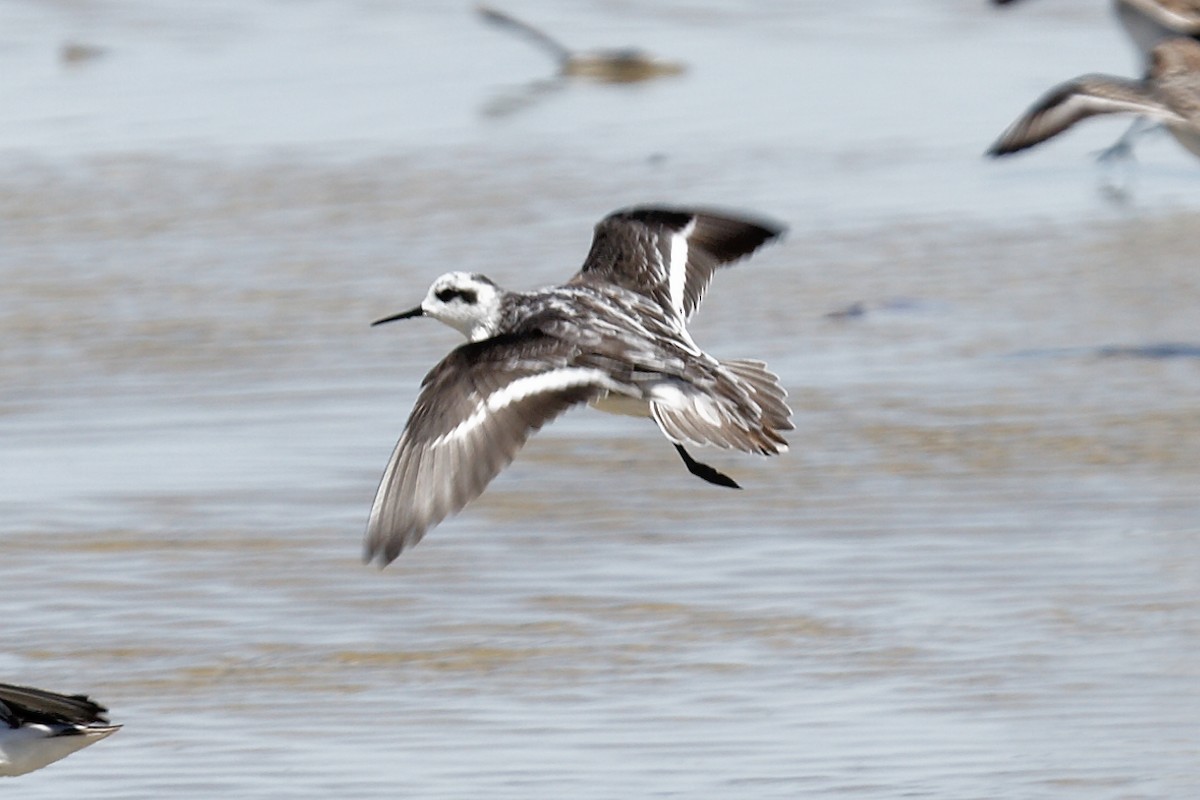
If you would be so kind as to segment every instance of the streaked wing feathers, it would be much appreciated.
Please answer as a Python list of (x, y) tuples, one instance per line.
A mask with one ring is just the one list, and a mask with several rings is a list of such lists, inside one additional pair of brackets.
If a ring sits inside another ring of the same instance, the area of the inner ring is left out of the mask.
[(579, 273), (572, 279), (572, 283), (602, 280), (648, 295), (684, 319), (690, 317), (700, 302), (715, 270), (749, 255), (764, 243), (780, 235), (785, 228), (772, 222), (734, 217), (721, 212), (645, 207), (615, 211), (596, 226), (591, 249)]
[(540, 333), (507, 334), (456, 348), (428, 374), (405, 429), (384, 472), (370, 516), (365, 547), (365, 560), (384, 566), (421, 539), (426, 531), (473, 500), (512, 459), (531, 434), (575, 404), (585, 402), (606, 389), (606, 376), (598, 370), (570, 365), (574, 350), (560, 340)]
[(0, 683), (0, 721), (13, 727), (27, 723), (88, 725), (98, 723), (107, 723), (105, 716), (107, 709), (83, 695), (65, 695), (34, 688)]

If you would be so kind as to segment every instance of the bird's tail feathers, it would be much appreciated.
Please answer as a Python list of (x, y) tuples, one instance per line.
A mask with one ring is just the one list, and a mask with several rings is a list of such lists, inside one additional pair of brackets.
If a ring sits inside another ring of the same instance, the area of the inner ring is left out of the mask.
[(786, 451), (788, 446), (781, 432), (793, 429), (785, 391), (776, 376), (768, 370), (763, 362), (754, 360), (731, 360), (720, 362), (721, 370), (716, 373), (717, 381), (710, 392), (672, 384), (659, 389), (650, 404), (652, 416), (665, 435), (675, 443), (709, 445), (772, 456)]

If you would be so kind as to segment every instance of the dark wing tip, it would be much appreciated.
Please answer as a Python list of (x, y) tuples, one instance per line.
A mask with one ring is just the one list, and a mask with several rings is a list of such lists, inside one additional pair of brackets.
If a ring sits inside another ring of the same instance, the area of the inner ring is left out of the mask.
[(1048, 117), (1058, 107), (1067, 101), (1076, 90), (1076, 83), (1072, 82), (1050, 90), (1008, 127), (988, 149), (985, 154), (989, 157), (996, 158), (1016, 153), (1030, 148), (1056, 136), (1072, 124), (1075, 120), (1055, 122)]
[(695, 221), (695, 228), (688, 240), (705, 249), (722, 264), (750, 254), (767, 242), (780, 236), (787, 231), (786, 226), (775, 221), (742, 213), (717, 209), (698, 208), (692, 209), (655, 206), (638, 206), (620, 210), (606, 217), (604, 221), (622, 221), (639, 223), (652, 228), (661, 228), (675, 232), (682, 231)]
[(402, 546), (389, 543), (379, 542), (370, 537), (364, 546), (363, 563), (368, 566), (374, 566), (380, 570), (384, 569), (398, 557), (402, 550)]
[(987, 149), (984, 155), (991, 158), (997, 158), (1013, 154), (1032, 146), (1029, 144), (1016, 144), (1009, 140), (1008, 136), (1002, 136)]
[(609, 215), (606, 219), (613, 220), (623, 220), (641, 223), (653, 227), (665, 227), (674, 231), (682, 230), (691, 220), (696, 215), (690, 211), (660, 207), (643, 206), (645, 207), (633, 207), (620, 210)]
[[(397, 487), (389, 484), (386, 477), (380, 485), (364, 542), (363, 563), (382, 570), (396, 560), (402, 553), (421, 541), (427, 531), (438, 524), (446, 514), (436, 514), (427, 519), (420, 515), (405, 514), (393, 492)], [(398, 452), (392, 459), (400, 457)]]
[(47, 723), (66, 723), (84, 726), (98, 723), (107, 724), (107, 708), (83, 694), (67, 695), (30, 687), (7, 684), (0, 684), (0, 705), (7, 705), (14, 717)]
[(736, 211), (700, 207), (696, 208), (679, 208), (667, 206), (635, 206), (616, 211), (606, 217), (606, 220), (625, 220), (638, 222), (654, 227), (662, 226), (675, 231), (683, 230), (694, 218), (707, 218), (755, 228), (763, 232), (764, 240), (778, 236), (786, 231), (786, 225), (760, 217)]
[(712, 255), (721, 263), (727, 263), (749, 255), (764, 244), (781, 236), (787, 228), (779, 224), (746, 218), (726, 216), (700, 211), (697, 215), (697, 227), (689, 239)]

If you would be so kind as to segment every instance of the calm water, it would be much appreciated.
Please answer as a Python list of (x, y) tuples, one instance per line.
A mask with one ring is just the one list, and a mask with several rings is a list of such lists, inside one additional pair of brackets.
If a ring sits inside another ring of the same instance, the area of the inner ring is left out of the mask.
[[(468, 4), (359, 2), (8, 3), (0, 11), (5, 124), (0, 127), (0, 602), (2, 679), (95, 694), (127, 728), (113, 739), (3, 788), (27, 798), (530, 797), (1193, 798), (1200, 792), (1200, 278), (1196, 265), (1200, 167), (1165, 136), (1145, 141), (1129, 174), (1100, 171), (1087, 155), (1124, 129), (1100, 120), (1024, 157), (997, 164), (978, 156), (1009, 121), (1051, 83), (1087, 71), (1133, 72), (1133, 56), (1100, 2), (1038, 2), (1001, 14), (981, 2), (760, 3), (748, 14), (727, 0), (644, 9), (610, 3), (505, 5), (580, 46), (637, 44), (692, 65), (688, 76), (638, 87), (529, 88), (550, 73), (540, 54), (474, 20)], [(377, 480), (426, 370), (457, 341), (453, 331), (423, 320), (371, 330), (368, 321), (417, 303), (433, 277), (450, 269), (480, 270), (517, 289), (563, 280), (579, 265), (598, 217), (627, 203), (703, 202), (750, 209), (788, 223), (789, 239), (720, 277), (695, 324), (696, 340), (720, 357), (761, 356), (784, 378), (796, 411), (792, 453), (774, 460), (705, 452), (747, 490), (725, 493), (691, 478), (649, 423), (579, 411), (541, 432), (483, 497), (382, 573), (359, 564), (360, 539)], [(66, 40), (108, 48), (92, 62), (58, 63)], [(863, 316), (827, 317), (860, 302)]]

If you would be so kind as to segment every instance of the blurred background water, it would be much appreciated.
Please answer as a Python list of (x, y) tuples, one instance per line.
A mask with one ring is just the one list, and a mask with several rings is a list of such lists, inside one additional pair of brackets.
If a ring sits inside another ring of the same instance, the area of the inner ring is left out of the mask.
[[(1085, 72), (1137, 73), (1136, 57), (1101, 0), (1048, 0), (1002, 11), (965, 0), (810, 2), (523, 0), (502, 7), (579, 47), (635, 45), (690, 66), (685, 75), (637, 85), (547, 84), (554, 66), (525, 43), (480, 23), (469, 4), (394, 0), (14, 1), (0, 5), (0, 339), (0, 675), (4, 680), (96, 695), (126, 727), (114, 738), (5, 788), (29, 798), (476, 797), (1190, 798), (1200, 793), (1200, 329), (1197, 257), (1200, 165), (1164, 135), (1141, 142), (1135, 166), (1101, 169), (1089, 155), (1123, 131), (1123, 120), (1095, 120), (1022, 157), (990, 163), (981, 151), (1051, 84)], [(777, 460), (704, 452), (747, 489), (726, 493), (690, 477), (648, 422), (577, 412), (546, 428), (479, 500), (382, 573), (360, 565), (360, 540), (376, 482), (427, 369), (458, 341), (453, 331), (423, 320), (372, 331), (368, 321), (415, 304), (440, 272), (474, 270), (520, 290), (565, 280), (583, 259), (594, 222), (616, 207), (645, 202), (725, 205), (788, 223), (789, 238), (718, 278), (693, 328), (697, 342), (719, 357), (763, 357), (782, 377), (796, 409), (792, 452)]]

